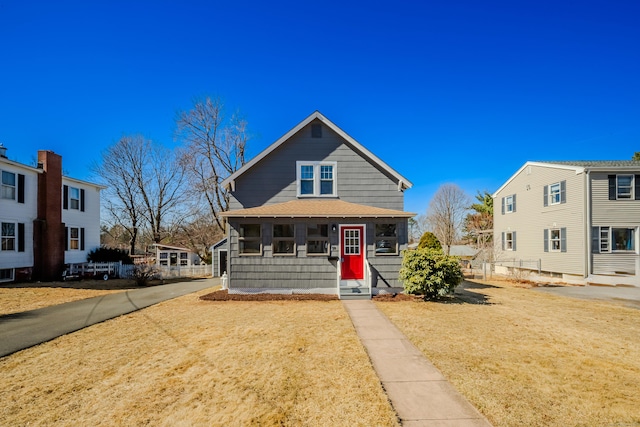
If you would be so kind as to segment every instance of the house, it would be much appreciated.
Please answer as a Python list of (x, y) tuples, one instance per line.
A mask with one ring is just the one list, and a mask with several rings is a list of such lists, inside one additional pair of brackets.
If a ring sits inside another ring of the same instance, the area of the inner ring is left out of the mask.
[(524, 265), (539, 270), (541, 274), (568, 282), (584, 283), (640, 285), (639, 227), (640, 223), (640, 161), (564, 161), (560, 162), (527, 162), (494, 193), (494, 241), (499, 244), (497, 260), (514, 260), (517, 266)]
[(227, 270), (227, 241), (226, 237), (225, 237), (213, 245), (210, 249), (212, 256), (212, 273), (213, 277), (221, 277)]
[(160, 244), (154, 244), (155, 252), (156, 265), (160, 266), (177, 267), (189, 267), (193, 265), (200, 265), (200, 257), (189, 249), (185, 248)]
[(316, 111), (221, 183), (230, 192), (230, 211), (222, 213), (227, 222), (227, 270), (230, 292), (297, 292), (338, 294), (340, 298), (359, 297), (368, 298), (383, 288), (390, 291), (399, 291), (398, 273), (401, 263), (401, 251), (408, 247), (408, 218), (415, 215), (404, 211), (404, 193), (412, 184), (320, 113)]
[(0, 145), (0, 212), (1, 234), (0, 257), (0, 282), (39, 280), (46, 281), (60, 279), (65, 264), (86, 261), (88, 251), (100, 246), (100, 192), (104, 187), (62, 175), (62, 157), (50, 151), (38, 151), (38, 165), (34, 167), (9, 160), (6, 156), (6, 148)]

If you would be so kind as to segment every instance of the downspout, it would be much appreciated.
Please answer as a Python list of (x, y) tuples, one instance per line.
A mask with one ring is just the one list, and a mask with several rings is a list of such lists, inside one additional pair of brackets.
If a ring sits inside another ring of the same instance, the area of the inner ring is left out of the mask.
[(584, 278), (587, 278), (592, 270), (591, 266), (592, 260), (592, 239), (591, 232), (592, 234), (591, 219), (591, 207), (590, 198), (591, 190), (590, 171), (589, 169), (585, 169), (585, 208), (583, 211), (585, 216), (583, 220), (585, 225), (585, 239), (586, 237), (585, 245), (586, 249), (585, 256), (585, 267)]

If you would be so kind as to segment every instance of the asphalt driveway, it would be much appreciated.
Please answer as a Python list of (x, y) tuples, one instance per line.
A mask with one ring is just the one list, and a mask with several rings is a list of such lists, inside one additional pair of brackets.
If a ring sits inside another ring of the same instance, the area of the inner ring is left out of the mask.
[(0, 357), (2, 357), (100, 322), (142, 309), (161, 302), (219, 285), (219, 278), (209, 278), (168, 284), (121, 292), (62, 304), (25, 312), (9, 314), (0, 316)]
[(640, 309), (640, 287), (612, 286), (569, 286), (547, 287), (542, 287), (532, 288), (538, 291), (563, 296), (582, 299), (588, 299), (612, 302), (620, 303), (630, 307)]

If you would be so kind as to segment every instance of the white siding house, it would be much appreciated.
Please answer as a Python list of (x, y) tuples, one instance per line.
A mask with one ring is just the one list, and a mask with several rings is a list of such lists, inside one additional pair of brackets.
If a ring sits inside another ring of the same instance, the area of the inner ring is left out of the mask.
[(86, 262), (88, 253), (92, 250), (100, 247), (100, 192), (103, 187), (95, 184), (63, 176), (62, 209), (62, 220), (65, 225), (65, 264)]

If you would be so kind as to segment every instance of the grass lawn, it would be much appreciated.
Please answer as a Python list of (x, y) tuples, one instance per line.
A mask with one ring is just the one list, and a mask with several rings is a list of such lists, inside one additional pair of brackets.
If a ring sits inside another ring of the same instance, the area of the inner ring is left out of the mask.
[(504, 283), (472, 290), (487, 297), (484, 303), (393, 302), (375, 302), (378, 306), (474, 405), (496, 426), (640, 426), (640, 310), (615, 304), (558, 297)]
[(218, 302), (202, 301), (196, 297), (212, 291), (210, 289), (179, 298), (90, 327), (0, 359), (0, 425), (69, 425), (116, 425), (203, 426), (234, 425), (397, 426), (395, 415), (343, 308), (339, 301)]

